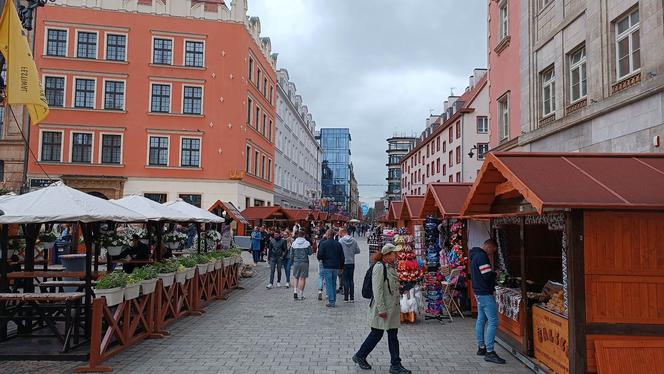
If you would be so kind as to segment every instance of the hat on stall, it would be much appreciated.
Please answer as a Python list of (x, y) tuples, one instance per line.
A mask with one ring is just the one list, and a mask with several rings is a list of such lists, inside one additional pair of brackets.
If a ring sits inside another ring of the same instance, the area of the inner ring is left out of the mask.
[(397, 247), (390, 243), (387, 243), (382, 247), (381, 252), (384, 256), (385, 255), (391, 252), (398, 252), (399, 250)]

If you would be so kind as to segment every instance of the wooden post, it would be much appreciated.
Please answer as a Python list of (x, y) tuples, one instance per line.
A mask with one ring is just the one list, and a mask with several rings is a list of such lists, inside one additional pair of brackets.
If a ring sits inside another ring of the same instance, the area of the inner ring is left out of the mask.
[(526, 246), (525, 239), (526, 241), (525, 228), (525, 216), (521, 216), (519, 222), (521, 248), (521, 259), (520, 263), (521, 269), (521, 276), (522, 280), (521, 282), (522, 302), (524, 314), (523, 319), (525, 322), (521, 327), (523, 337), (523, 341), (521, 349), (521, 352), (530, 355), (530, 345), (528, 314), (529, 312), (527, 304), (527, 286), (526, 279), (527, 281), (526, 251)]
[(85, 328), (86, 336), (90, 338), (91, 328), (91, 320), (92, 298), (92, 248), (93, 236), (90, 224), (86, 223), (79, 223), (83, 233), (86, 250), (85, 265), (85, 305), (86, 313)]
[(568, 240), (567, 257), (568, 262), (567, 266), (568, 272), (568, 306), (569, 348), (568, 352), (570, 373), (576, 373), (581, 374), (586, 373), (587, 367), (586, 332), (585, 278), (584, 263), (584, 246), (583, 242), (584, 224), (583, 210), (573, 210), (567, 215), (566, 232)]
[(9, 284), (7, 276), (8, 270), (8, 233), (9, 227), (6, 223), (0, 226), (0, 278), (0, 292), (8, 292), (9, 288)]

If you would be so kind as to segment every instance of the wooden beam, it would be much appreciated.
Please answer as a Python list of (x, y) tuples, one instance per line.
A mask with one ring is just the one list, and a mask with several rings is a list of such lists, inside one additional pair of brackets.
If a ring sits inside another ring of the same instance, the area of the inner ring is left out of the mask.
[(507, 181), (500, 184), (496, 185), (495, 190), (495, 194), (496, 196), (503, 195), (515, 190), (515, 188), (513, 185), (510, 181)]
[(568, 284), (568, 300), (569, 342), (570, 346), (568, 352), (570, 373), (586, 373), (587, 368), (586, 313), (585, 284), (584, 255), (584, 245), (583, 240), (584, 228), (583, 211), (579, 210), (573, 210), (567, 215), (566, 230), (565, 230), (568, 240), (567, 258)]
[(664, 336), (664, 325), (646, 324), (623, 324), (601, 323), (590, 323), (586, 325), (586, 333), (590, 335), (612, 335), (635, 336), (655, 336), (660, 337)]

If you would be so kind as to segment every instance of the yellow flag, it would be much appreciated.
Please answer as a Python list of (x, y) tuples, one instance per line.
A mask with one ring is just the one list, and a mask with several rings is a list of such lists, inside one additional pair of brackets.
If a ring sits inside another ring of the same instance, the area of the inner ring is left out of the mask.
[(46, 118), (49, 112), (48, 104), (40, 84), (39, 75), (23, 28), (16, 9), (13, 0), (6, 0), (0, 23), (0, 51), (5, 58), (7, 66), (6, 99), (7, 104), (26, 105), (33, 124), (37, 124)]

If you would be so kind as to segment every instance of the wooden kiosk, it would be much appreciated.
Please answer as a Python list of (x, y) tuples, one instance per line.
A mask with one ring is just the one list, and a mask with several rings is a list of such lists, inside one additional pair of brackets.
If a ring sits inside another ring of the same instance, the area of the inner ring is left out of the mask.
[(404, 202), (400, 201), (391, 201), (388, 210), (387, 221), (395, 225), (395, 227), (403, 227), (403, 222), (401, 219), (402, 211), (404, 207)]
[(424, 196), (409, 195), (405, 197), (401, 211), (400, 221), (403, 222), (403, 226), (400, 226), (406, 228), (409, 233), (414, 233), (414, 226), (422, 224), (423, 220), (420, 214), (424, 200)]
[[(509, 276), (497, 293), (501, 315), (499, 336), (504, 344), (528, 364), (556, 373), (662, 373), (661, 360), (664, 356), (664, 154), (583, 154), (489, 153), (460, 213), (465, 216), (490, 218), (492, 229), (500, 248), (494, 267), (506, 269)], [(561, 286), (550, 299), (541, 293), (557, 281)]]

